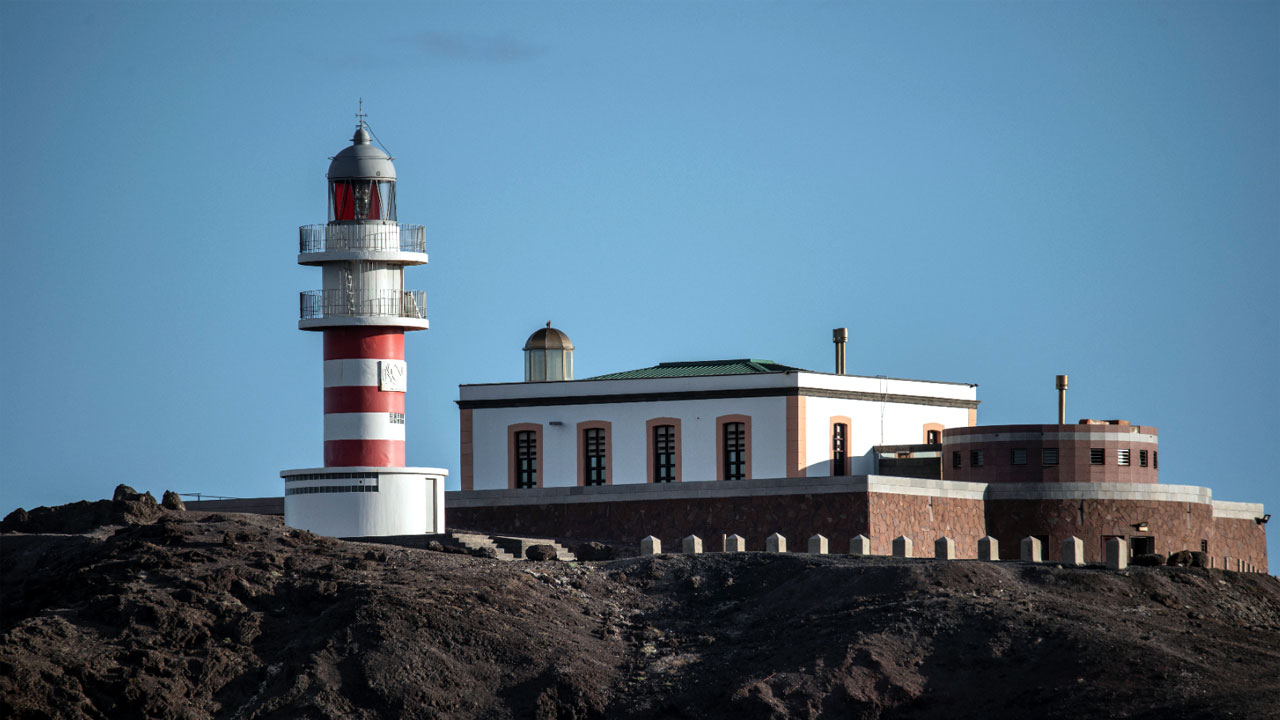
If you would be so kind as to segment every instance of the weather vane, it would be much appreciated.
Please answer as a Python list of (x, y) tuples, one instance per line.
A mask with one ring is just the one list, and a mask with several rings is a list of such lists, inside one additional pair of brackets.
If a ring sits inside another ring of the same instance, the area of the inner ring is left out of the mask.
[(359, 100), (359, 110), (356, 116), (357, 117), (359, 126), (367, 125), (365, 119), (368, 115), (363, 112), (363, 101), (362, 96)]

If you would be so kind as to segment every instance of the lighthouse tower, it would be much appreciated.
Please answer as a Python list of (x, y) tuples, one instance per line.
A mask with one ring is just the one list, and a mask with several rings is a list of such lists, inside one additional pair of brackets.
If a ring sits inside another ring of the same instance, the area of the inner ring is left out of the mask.
[(332, 537), (359, 537), (444, 532), (444, 469), (405, 466), (407, 365), (404, 342), (405, 331), (428, 329), (424, 292), (404, 287), (404, 268), (427, 263), (423, 226), (397, 223), (396, 172), (390, 156), (372, 144), (369, 129), (362, 112), (350, 145), (333, 157), (328, 172), (328, 224), (301, 226), (298, 264), (322, 268), (322, 289), (301, 292), (299, 329), (323, 333), (324, 467), (283, 471), (285, 524)]

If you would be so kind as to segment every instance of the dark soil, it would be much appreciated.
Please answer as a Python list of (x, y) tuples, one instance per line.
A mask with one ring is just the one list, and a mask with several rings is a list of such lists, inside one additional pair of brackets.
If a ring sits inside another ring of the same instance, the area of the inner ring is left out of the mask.
[(943, 562), (750, 553), (625, 559), (599, 563), (513, 562), (327, 539), (285, 528), (278, 518), (156, 510), (123, 518), (118, 509), (86, 503), (80, 511), (132, 524), (95, 526), (65, 509), (61, 534), (12, 533), (0, 536), (0, 718), (868, 718), (1280, 718), (1280, 583), (1273, 577), (1190, 567), (1140, 567), (1124, 572), (1015, 563)]

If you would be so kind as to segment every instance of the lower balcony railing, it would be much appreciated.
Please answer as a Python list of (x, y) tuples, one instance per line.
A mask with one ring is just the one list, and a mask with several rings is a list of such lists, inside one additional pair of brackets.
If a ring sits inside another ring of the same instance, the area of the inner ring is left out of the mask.
[(334, 317), (396, 317), (418, 319), (426, 319), (426, 304), (425, 291), (402, 291), (388, 290), (366, 291), (328, 290), (314, 290), (300, 292), (300, 319), (310, 320)]
[(425, 231), (423, 226), (370, 223), (352, 223), (354, 224), (306, 225), (299, 228), (300, 253), (313, 253), (344, 250), (358, 251), (409, 252), (425, 253)]

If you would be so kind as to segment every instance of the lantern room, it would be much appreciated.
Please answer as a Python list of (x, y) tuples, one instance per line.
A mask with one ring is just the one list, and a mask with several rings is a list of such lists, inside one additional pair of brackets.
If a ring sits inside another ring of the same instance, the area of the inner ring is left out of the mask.
[(371, 136), (363, 122), (357, 129), (352, 139), (352, 144), (333, 157), (327, 176), (329, 181), (329, 223), (347, 222), (396, 221), (395, 170), (391, 157), (371, 143)]

